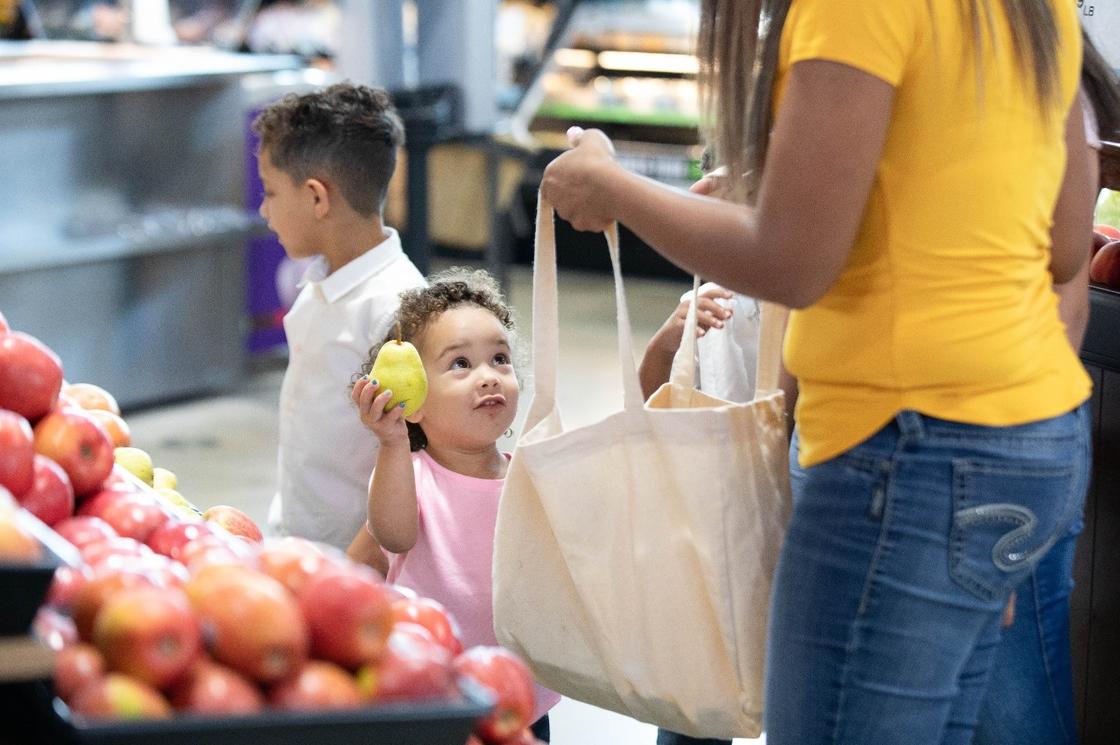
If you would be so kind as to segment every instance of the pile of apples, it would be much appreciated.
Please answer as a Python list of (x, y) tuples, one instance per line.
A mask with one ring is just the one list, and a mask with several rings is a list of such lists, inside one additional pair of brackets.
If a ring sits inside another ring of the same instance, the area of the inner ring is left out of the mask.
[[(371, 568), (356, 564), (335, 549), (298, 538), (263, 538), (259, 528), (241, 510), (222, 504), (201, 512), (176, 492), (174, 475), (154, 469), (147, 453), (131, 446), (131, 434), (112, 395), (94, 384), (66, 384), (58, 356), (33, 336), (12, 330), (0, 314), (0, 487), (77, 549), (82, 562), (58, 567), (32, 632), (57, 652), (54, 691), (78, 718), (90, 719), (168, 718), (180, 713), (211, 716), (251, 715), (269, 709), (320, 711), (406, 701), (460, 700), (465, 678), (490, 690), (496, 705), (479, 724), (470, 742), (511, 745), (537, 742), (528, 729), (534, 708), (533, 677), (524, 663), (506, 649), (480, 646), (464, 650), (455, 621), (440, 604), (401, 586), (388, 584)], [(33, 540), (27, 550), (42, 550)]]
[(533, 677), (522, 661), (502, 648), (478, 646), (463, 650), (454, 619), (439, 603), (383, 581), (373, 569), (353, 563), (337, 550), (297, 538), (270, 538), (257, 545), (207, 529), (205, 523), (184, 523), (159, 529), (144, 544), (114, 534), (103, 520), (83, 515), (58, 525), (59, 534), (79, 548), (87, 565), (60, 569), (35, 624), (39, 635), (58, 648), (54, 690), (77, 716), (89, 718), (168, 718), (177, 712), (213, 716), (251, 715), (269, 709), (320, 711), (406, 701), (453, 701), (461, 698), (461, 678), (469, 678), (492, 691), (496, 708), (478, 726), (476, 734), (483, 743), (530, 743), (527, 730), (534, 708)]
[[(171, 516), (208, 520), (244, 537), (260, 540), (260, 529), (242, 512), (226, 505), (216, 505), (206, 512), (199, 511), (174, 490), (175, 476), (165, 469), (153, 469), (149, 454), (131, 445), (131, 432), (113, 395), (96, 384), (65, 382), (61, 361), (50, 348), (33, 336), (12, 329), (0, 313), (0, 482), (18, 501), (23, 508), (51, 527), (76, 513), (100, 516), (122, 534), (142, 541), (151, 530)], [(153, 492), (142, 487), (153, 486), (156, 474), (169, 481)]]

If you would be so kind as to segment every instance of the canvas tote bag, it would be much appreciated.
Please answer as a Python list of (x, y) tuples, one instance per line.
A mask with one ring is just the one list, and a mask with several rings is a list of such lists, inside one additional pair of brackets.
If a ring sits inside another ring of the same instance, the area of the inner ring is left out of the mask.
[(771, 581), (790, 510), (784, 398), (777, 386), (784, 309), (764, 308), (755, 398), (747, 404), (729, 403), (694, 390), (695, 306), (691, 310), (670, 380), (644, 404), (631, 347), (631, 334), (618, 255), (617, 226), (607, 233), (614, 278), (625, 408), (590, 426), (566, 431), (556, 404), (558, 357), (558, 308), (553, 208), (542, 200), (538, 206), (532, 318), (535, 388), (524, 429), (509, 466), (498, 512), (493, 570), (495, 631), (499, 643), (525, 658), (540, 682), (563, 695), (695, 737), (755, 737), (760, 733), (766, 624)]

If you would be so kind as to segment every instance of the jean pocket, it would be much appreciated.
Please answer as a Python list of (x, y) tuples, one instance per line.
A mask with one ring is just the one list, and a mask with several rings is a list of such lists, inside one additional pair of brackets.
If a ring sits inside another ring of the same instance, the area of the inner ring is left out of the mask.
[(957, 459), (953, 463), (953, 518), (950, 539), (950, 573), (958, 584), (981, 600), (990, 601), (1003, 597), (1026, 577), (1028, 572), (1054, 544), (1073, 516), (1075, 468), (1067, 463), (1019, 462), (1000, 460)]

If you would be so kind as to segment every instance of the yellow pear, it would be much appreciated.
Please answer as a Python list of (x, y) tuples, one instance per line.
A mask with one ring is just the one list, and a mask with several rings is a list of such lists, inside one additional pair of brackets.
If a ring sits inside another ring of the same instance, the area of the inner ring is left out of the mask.
[(153, 468), (153, 485), (156, 489), (163, 488), (167, 488), (173, 490), (177, 488), (177, 477), (173, 472), (165, 468), (159, 467)]
[(188, 500), (183, 495), (173, 488), (169, 487), (156, 487), (156, 490), (160, 497), (166, 502), (182, 516), (192, 520), (201, 518), (201, 512)]
[(419, 354), (414, 345), (407, 341), (391, 340), (381, 346), (368, 377), (377, 382), (382, 390), (392, 390), (392, 396), (385, 408), (386, 412), (404, 402), (403, 413), (405, 417), (411, 415), (423, 405), (427, 394), (427, 380), (423, 364)]
[(114, 448), (114, 461), (120, 465), (146, 484), (152, 486), (154, 476), (152, 459), (147, 452), (139, 448), (122, 446)]

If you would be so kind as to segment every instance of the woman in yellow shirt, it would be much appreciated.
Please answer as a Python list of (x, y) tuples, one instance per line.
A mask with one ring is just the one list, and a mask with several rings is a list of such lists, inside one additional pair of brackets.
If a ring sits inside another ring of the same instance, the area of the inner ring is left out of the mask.
[(792, 306), (784, 359), (800, 385), (793, 448), (794, 514), (779, 567), (771, 611), (766, 721), (769, 745), (829, 743), (969, 743), (998, 641), (1001, 612), (1013, 590), (1056, 544), (1073, 542), (1089, 472), (1088, 379), (1058, 317), (1056, 287), (1084, 272), (1094, 194), (1077, 91), (1082, 52), (1076, 9), (1069, 0), (704, 0), (699, 49), (716, 154), (730, 168), (740, 205), (681, 193), (627, 172), (615, 163), (610, 141), (598, 131), (572, 131), (573, 149), (549, 164), (541, 192), (577, 229), (600, 230), (617, 219), (678, 265), (738, 292)]

